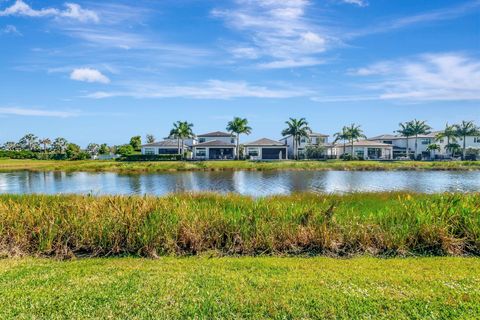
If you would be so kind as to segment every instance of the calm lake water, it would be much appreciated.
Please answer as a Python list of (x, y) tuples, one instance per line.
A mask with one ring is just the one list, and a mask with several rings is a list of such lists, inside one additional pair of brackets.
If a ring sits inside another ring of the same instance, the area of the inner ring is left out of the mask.
[(342, 193), (368, 191), (413, 191), (425, 193), (448, 192), (469, 192), (480, 191), (480, 171), (466, 172), (450, 172), (434, 171), (426, 172), (404, 171), (367, 172), (329, 171), (324, 172), (296, 171), (250, 172), (246, 171), (230, 172), (192, 172), (149, 174), (89, 173), (81, 172), (71, 173), (59, 172), (21, 172), (0, 173), (0, 193), (15, 193), (19, 194), (38, 193), (54, 194), (58, 193), (105, 194), (145, 194), (162, 195), (174, 192), (189, 192), (212, 191), (224, 193), (231, 192), (255, 196), (263, 196), (275, 194), (288, 194), (292, 192), (308, 191), (318, 193)]

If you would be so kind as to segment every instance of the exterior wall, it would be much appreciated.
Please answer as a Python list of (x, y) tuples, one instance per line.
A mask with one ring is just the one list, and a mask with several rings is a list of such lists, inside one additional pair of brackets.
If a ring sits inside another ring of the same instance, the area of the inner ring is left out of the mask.
[[(193, 150), (193, 156), (192, 154), (193, 159), (198, 160), (206, 160), (210, 159), (210, 149), (233, 149), (233, 158), (237, 157), (236, 156), (236, 148), (234, 147), (215, 147), (211, 146), (213, 147), (194, 147)], [(204, 155), (199, 155), (199, 152), (205, 150)]]
[(227, 143), (232, 143), (236, 144), (236, 138), (234, 137), (198, 137), (196, 140), (197, 145), (199, 143), (213, 141), (215, 140)]
[(263, 158), (263, 150), (266, 149), (285, 149), (285, 155), (286, 156), (281, 159), (280, 158), (277, 160), (284, 160), (288, 158), (288, 149), (285, 145), (285, 147), (281, 146), (247, 146), (245, 149), (245, 155), (249, 155), (252, 151), (258, 151), (258, 156), (250, 155), (250, 159), (253, 160), (262, 160)]
[[(354, 155), (358, 156), (363, 154), (364, 159), (392, 159), (393, 152), (393, 148), (389, 147), (379, 146), (380, 147), (372, 146), (354, 146)], [(344, 151), (343, 145), (339, 146), (335, 146), (332, 150), (332, 153), (338, 157), (340, 157), (344, 154), (343, 149)], [(380, 149), (380, 153), (378, 158), (375, 156), (369, 158), (369, 149)], [(345, 154), (351, 154), (351, 146), (346, 145), (345, 150)]]
[[(317, 145), (322, 146), (328, 143), (328, 137), (324, 137), (312, 135), (309, 139), (303, 138), (297, 146), (297, 147), (299, 154), (303, 154), (301, 153), (309, 146), (313, 146)], [(294, 154), (293, 145), (293, 138), (292, 135), (280, 140), (282, 141), (286, 141), (287, 147), (287, 157), (289, 158), (293, 158)]]

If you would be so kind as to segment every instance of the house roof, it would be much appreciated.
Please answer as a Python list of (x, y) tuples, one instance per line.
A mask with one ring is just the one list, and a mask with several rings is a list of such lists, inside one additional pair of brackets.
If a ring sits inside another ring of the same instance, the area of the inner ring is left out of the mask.
[[(178, 148), (178, 146), (179, 144), (177, 140), (171, 140), (167, 139), (162, 141), (146, 144), (145, 144), (140, 147), (156, 147), (173, 148)], [(181, 143), (180, 144), (181, 146)]]
[[(359, 146), (372, 147), (376, 146), (381, 147), (392, 147), (392, 145), (373, 141), (365, 140), (361, 140), (357, 141), (354, 141), (353, 144), (355, 146)], [(338, 143), (334, 145), (337, 147), (342, 147), (343, 149), (344, 144), (342, 143)], [(344, 145), (349, 146), (351, 146), (351, 144), (352, 143), (348, 142)]]
[(219, 131), (214, 131), (216, 132), (212, 132), (199, 135), (196, 137), (233, 137), (234, 135), (230, 133)]
[(279, 146), (286, 147), (286, 145), (284, 143), (274, 140), (266, 138), (261, 138), (261, 139), (251, 142), (245, 144), (245, 146)]
[(194, 148), (199, 147), (235, 147), (235, 145), (236, 144), (223, 141), (217, 140), (210, 140), (212, 141), (208, 141), (201, 143), (199, 143), (193, 146)]
[[(329, 137), (329, 135), (320, 133), (311, 132), (309, 135), (311, 137)], [(284, 137), (279, 140), (284, 140), (292, 136), (290, 135), (288, 135)]]
[[(384, 134), (382, 135), (381, 135), (369, 138), (366, 140), (391, 140), (406, 139), (406, 137), (400, 135)], [(432, 131), (431, 133), (424, 135), (418, 135), (418, 138), (435, 138), (440, 131)], [(413, 136), (408, 138), (410, 138), (410, 139), (414, 138)]]

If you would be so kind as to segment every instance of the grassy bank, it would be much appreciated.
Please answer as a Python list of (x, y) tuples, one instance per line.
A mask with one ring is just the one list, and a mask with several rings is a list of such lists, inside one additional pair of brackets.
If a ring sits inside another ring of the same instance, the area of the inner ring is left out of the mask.
[(475, 319), (480, 313), (480, 289), (479, 283), (480, 258), (418, 258), (396, 259), (357, 258), (348, 260), (325, 258), (165, 258), (154, 260), (128, 258), (116, 259), (83, 259), (72, 261), (60, 261), (40, 259), (0, 259), (0, 319), (74, 319), (97, 318), (147, 319), (190, 318), (209, 319), (213, 318), (340, 319)]
[(330, 255), (339, 256), (365, 254), (384, 256), (407, 255), (480, 255), (480, 194), (415, 195), (391, 193), (379, 194), (323, 195), (303, 194), (256, 199), (235, 195), (174, 195), (166, 197), (130, 197), (112, 196), (102, 197), (80, 196), (0, 195), (0, 247), (5, 255), (103, 256), (128, 254), (155, 257), (161, 255), (188, 255), (209, 252), (216, 255)]
[(23, 170), (38, 171), (74, 171), (97, 172), (149, 173), (171, 171), (211, 171), (234, 170), (347, 170), (363, 170), (367, 171), (384, 170), (480, 170), (480, 161), (431, 162), (409, 161), (381, 162), (377, 161), (343, 161), (339, 160), (319, 161), (282, 161), (264, 162), (242, 161), (220, 161), (184, 162), (180, 161), (142, 162), (97, 161), (92, 160), (80, 161), (27, 160), (5, 160), (0, 160), (0, 172)]

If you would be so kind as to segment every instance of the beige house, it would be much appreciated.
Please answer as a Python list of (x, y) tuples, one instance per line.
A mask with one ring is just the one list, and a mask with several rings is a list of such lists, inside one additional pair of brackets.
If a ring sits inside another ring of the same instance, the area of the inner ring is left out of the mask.
[[(392, 159), (393, 155), (393, 145), (374, 141), (364, 140), (354, 141), (353, 146), (353, 154), (355, 157), (362, 158), (366, 160), (387, 160)], [(345, 144), (335, 144), (331, 149), (332, 155), (338, 158), (345, 154), (352, 154), (352, 145), (348, 142)]]

